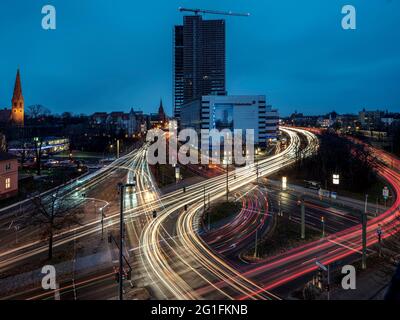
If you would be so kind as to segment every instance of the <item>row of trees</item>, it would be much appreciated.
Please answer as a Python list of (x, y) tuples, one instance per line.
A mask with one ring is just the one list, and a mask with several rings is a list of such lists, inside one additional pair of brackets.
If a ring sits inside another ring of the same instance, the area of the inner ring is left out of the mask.
[(396, 155), (400, 157), (400, 121), (397, 121), (390, 126), (389, 133), (393, 140), (393, 150), (392, 150)]
[(291, 169), (293, 175), (300, 179), (320, 182), (322, 186), (331, 187), (332, 178), (332, 174), (336, 173), (340, 174), (341, 184), (341, 189), (356, 192), (365, 192), (376, 180), (374, 169), (376, 161), (364, 146), (353, 143), (347, 139), (331, 131), (327, 131), (321, 134), (320, 148), (317, 153), (312, 157), (303, 159), (299, 154), (300, 161)]

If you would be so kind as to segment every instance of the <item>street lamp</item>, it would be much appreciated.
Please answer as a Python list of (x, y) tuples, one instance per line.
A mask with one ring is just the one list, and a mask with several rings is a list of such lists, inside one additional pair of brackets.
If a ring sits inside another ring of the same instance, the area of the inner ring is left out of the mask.
[(287, 178), (288, 177), (284, 176), (282, 178), (282, 189), (284, 192), (287, 188)]
[(101, 207), (100, 209), (101, 215), (101, 219), (102, 235), (101, 240), (105, 239), (104, 238), (104, 219), (105, 217), (104, 212), (104, 208), (106, 207)]
[(123, 250), (124, 228), (124, 217), (123, 213), (124, 209), (124, 194), (125, 188), (135, 187), (136, 185), (133, 183), (127, 184), (119, 183), (118, 186), (120, 194), (120, 225), (119, 258), (119, 300), (123, 300)]
[(226, 165), (226, 200), (228, 203), (229, 199), (229, 157), (227, 156), (225, 156), (223, 161)]

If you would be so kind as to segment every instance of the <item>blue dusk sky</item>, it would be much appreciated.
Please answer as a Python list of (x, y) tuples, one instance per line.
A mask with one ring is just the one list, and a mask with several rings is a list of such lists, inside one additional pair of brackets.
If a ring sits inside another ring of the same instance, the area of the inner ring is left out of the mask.
[[(227, 87), (229, 94), (265, 94), (269, 103), (280, 110), (281, 115), (288, 115), (295, 110), (309, 114), (320, 114), (335, 110), (340, 113), (357, 112), (362, 108), (400, 111), (400, 1), (396, 0), (217, 0), (143, 0), (0, 0), (0, 107), (10, 106), (16, 70), (20, 66), (25, 105), (43, 104), (56, 114), (66, 111), (89, 114), (98, 111), (128, 110), (132, 107), (145, 112), (155, 112), (161, 97), (169, 115), (172, 111), (172, 32), (174, 24), (182, 24), (182, 14), (177, 11), (178, 6), (252, 13), (250, 17), (227, 17)], [(41, 7), (47, 4), (55, 5), (57, 12), (57, 30), (47, 32), (41, 28)], [(342, 30), (341, 25), (341, 8), (347, 4), (355, 5), (357, 12), (357, 30)], [(221, 16), (205, 15), (209, 19)]]

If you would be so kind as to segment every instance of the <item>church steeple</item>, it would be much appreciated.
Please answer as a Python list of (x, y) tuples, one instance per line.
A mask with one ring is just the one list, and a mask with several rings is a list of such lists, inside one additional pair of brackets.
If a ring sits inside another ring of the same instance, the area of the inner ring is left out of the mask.
[(22, 93), (22, 89), (19, 69), (18, 68), (15, 82), (13, 95), (12, 100), (12, 112), (11, 117), (12, 123), (18, 126), (23, 126), (24, 124), (24, 99)]
[(22, 98), (23, 100), (22, 91), (20, 76), (20, 71), (18, 68), (15, 83), (13, 97), (13, 99), (18, 99)]
[(164, 121), (166, 120), (166, 115), (164, 110), (163, 105), (162, 99), (160, 99), (160, 103), (158, 113), (161, 120)]

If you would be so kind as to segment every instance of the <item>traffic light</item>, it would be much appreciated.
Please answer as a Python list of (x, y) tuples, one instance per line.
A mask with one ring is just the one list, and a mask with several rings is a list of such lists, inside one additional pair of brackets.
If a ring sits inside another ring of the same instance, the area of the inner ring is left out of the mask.
[(321, 269), (318, 269), (317, 274), (317, 286), (321, 289), (322, 289), (323, 275), (323, 273)]

